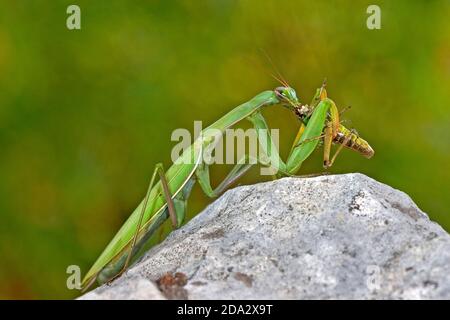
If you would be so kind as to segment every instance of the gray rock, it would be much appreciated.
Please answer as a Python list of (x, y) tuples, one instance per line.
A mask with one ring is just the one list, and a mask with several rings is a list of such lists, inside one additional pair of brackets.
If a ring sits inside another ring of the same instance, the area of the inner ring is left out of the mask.
[(187, 276), (187, 283), (175, 288), (183, 291), (177, 295), (177, 290), (165, 291), (167, 298), (211, 299), (450, 299), (450, 236), (437, 224), (431, 221), (406, 194), (360, 174), (347, 174), (304, 178), (285, 178), (271, 182), (239, 187), (228, 191), (183, 227), (175, 231), (160, 245), (152, 249), (120, 279), (109, 286), (104, 286), (88, 294), (85, 298), (160, 298), (149, 280), (155, 281), (167, 273), (179, 272)]
[(115, 282), (113, 282), (111, 286), (105, 285), (87, 293), (78, 299), (81, 300), (165, 300), (165, 297), (155, 284), (151, 281), (141, 277), (121, 277)]

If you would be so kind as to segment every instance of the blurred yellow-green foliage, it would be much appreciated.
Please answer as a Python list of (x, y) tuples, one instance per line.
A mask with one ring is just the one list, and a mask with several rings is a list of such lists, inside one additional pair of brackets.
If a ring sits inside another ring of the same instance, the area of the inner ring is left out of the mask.
[[(346, 150), (330, 172), (361, 172), (408, 193), (431, 218), (450, 230), (449, 196), (450, 176), (450, 1), (264, 1), (258, 0), (160, 1), (12, 1), (1, 0), (0, 18), (0, 298), (72, 298), (79, 294), (66, 288), (66, 266), (76, 264), (85, 272), (143, 196), (155, 164), (160, 161), (169, 167), (171, 149), (176, 143), (169, 140), (175, 128), (192, 129), (194, 119), (208, 124), (256, 94), (279, 85), (269, 75), (271, 67), (261, 50), (266, 51), (303, 101), (307, 102), (326, 76), (329, 94), (341, 108), (351, 104), (353, 108), (343, 116), (350, 120), (346, 125), (355, 128), (376, 150), (375, 158), (368, 160)], [(270, 125), (281, 130), (281, 149), (285, 156), (299, 123), (287, 110), (274, 106), (265, 113)], [(81, 7), (81, 30), (66, 29), (66, 6), (76, 3)], [(382, 30), (368, 30), (366, 8), (373, 3), (379, 5), (382, 13)], [(190, 201), (189, 217), (201, 210), (209, 201), (196, 187)], [(321, 152), (316, 152), (302, 168), (302, 173), (321, 172)], [(242, 183), (262, 181), (255, 169)], [(229, 167), (215, 166), (214, 177), (219, 178)]]

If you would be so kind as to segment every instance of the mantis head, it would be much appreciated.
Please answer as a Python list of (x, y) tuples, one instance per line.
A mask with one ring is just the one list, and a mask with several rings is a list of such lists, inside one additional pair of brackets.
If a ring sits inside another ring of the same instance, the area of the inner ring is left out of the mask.
[(274, 91), (277, 97), (280, 101), (280, 103), (287, 107), (291, 109), (294, 108), (300, 104), (295, 91), (293, 88), (284, 86), (282, 87), (277, 87)]

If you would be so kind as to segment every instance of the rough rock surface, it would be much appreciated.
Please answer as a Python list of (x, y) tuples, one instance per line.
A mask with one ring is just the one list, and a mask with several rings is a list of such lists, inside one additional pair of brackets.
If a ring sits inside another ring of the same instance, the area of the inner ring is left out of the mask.
[[(168, 285), (162, 289), (167, 298), (212, 299), (450, 299), (450, 236), (437, 224), (431, 221), (406, 194), (360, 174), (346, 174), (304, 178), (286, 178), (266, 183), (239, 187), (228, 191), (183, 227), (175, 231), (160, 245), (152, 249), (122, 277), (109, 286), (103, 286), (84, 296), (85, 299), (162, 298), (153, 282), (169, 277)], [(180, 284), (172, 280), (180, 275), (186, 280)]]

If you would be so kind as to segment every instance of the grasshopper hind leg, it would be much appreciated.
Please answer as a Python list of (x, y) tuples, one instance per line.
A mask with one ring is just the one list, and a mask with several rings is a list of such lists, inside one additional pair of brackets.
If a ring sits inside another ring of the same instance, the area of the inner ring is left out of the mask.
[[(342, 150), (347, 144), (350, 141), (353, 134), (357, 134), (355, 129), (350, 130), (350, 134), (345, 137), (344, 141), (340, 144), (338, 148), (332, 157), (330, 161), (329, 158), (331, 152), (330, 151), (332, 136), (330, 137), (331, 133), (328, 133), (328, 138), (326, 135), (325, 139), (331, 139), (329, 142), (330, 143), (330, 147), (324, 149), (324, 168), (328, 169), (332, 166), (337, 157)], [(325, 140), (325, 144), (327, 144), (327, 140)]]

